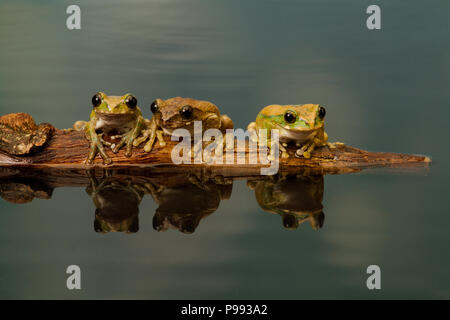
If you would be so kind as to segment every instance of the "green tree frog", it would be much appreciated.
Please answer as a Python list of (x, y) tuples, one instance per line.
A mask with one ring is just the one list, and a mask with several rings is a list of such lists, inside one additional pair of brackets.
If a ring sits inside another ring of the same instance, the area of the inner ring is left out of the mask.
[[(262, 109), (257, 116), (256, 121), (249, 124), (248, 129), (251, 133), (254, 139), (258, 139), (259, 129), (267, 129), (267, 138), (266, 145), (271, 147), (271, 129), (279, 129), (279, 148), (283, 158), (289, 157), (286, 147), (290, 143), (294, 143), (299, 148), (295, 154), (299, 157), (310, 158), (313, 150), (317, 147), (327, 145), (328, 136), (324, 130), (325, 108), (317, 104), (306, 104), (302, 105), (269, 105)], [(269, 157), (273, 157), (272, 152)]]
[[(84, 128), (87, 139), (90, 141), (90, 151), (86, 163), (91, 164), (98, 151), (106, 164), (109, 164), (113, 162), (106, 153), (104, 146), (109, 146), (114, 153), (118, 152), (120, 148), (126, 145), (126, 149), (125, 156), (130, 157), (132, 153), (132, 146), (137, 146), (136, 139), (145, 127), (145, 122), (140, 109), (137, 105), (137, 99), (131, 94), (126, 94), (122, 96), (108, 96), (102, 92), (98, 92), (92, 98), (93, 109), (88, 122), (79, 121), (74, 124), (76, 131)], [(121, 139), (116, 143), (103, 140), (103, 136), (108, 136), (112, 140)]]

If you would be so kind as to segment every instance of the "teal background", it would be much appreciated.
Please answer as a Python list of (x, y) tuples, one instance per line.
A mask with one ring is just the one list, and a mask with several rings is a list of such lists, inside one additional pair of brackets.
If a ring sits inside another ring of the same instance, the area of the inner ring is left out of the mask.
[[(362, 298), (367, 299), (450, 298), (450, 248), (448, 196), (450, 176), (449, 125), (450, 32), (448, 15), (449, 1), (293, 1), (257, 0), (241, 1), (174, 0), (160, 1), (26, 1), (0, 2), (0, 113), (27, 112), (38, 122), (49, 122), (60, 128), (70, 128), (75, 120), (88, 119), (92, 94), (100, 90), (113, 95), (134, 92), (146, 117), (150, 117), (149, 105), (156, 98), (184, 96), (213, 101), (234, 120), (236, 127), (245, 127), (263, 106), (273, 103), (285, 104), (320, 103), (327, 108), (326, 129), (331, 139), (369, 150), (425, 154), (432, 157), (433, 163), (427, 175), (380, 171), (351, 175), (325, 176), (325, 225), (316, 232), (304, 224), (296, 232), (283, 229), (280, 218), (260, 210), (251, 191), (243, 182), (235, 183), (231, 199), (223, 202), (217, 211), (202, 221), (194, 234), (184, 235), (174, 229), (161, 233), (153, 231), (151, 221), (156, 206), (148, 195), (140, 205), (140, 231), (136, 234), (96, 234), (92, 228), (95, 206), (82, 188), (56, 188), (51, 200), (34, 200), (31, 204), (14, 205), (0, 199), (0, 298), (58, 298), (245, 299)], [(371, 31), (366, 28), (366, 7), (376, 3), (382, 8), (382, 31)], [(382, 272), (382, 291), (369, 291), (366, 287), (366, 267), (372, 264), (380, 265)], [(66, 266), (78, 264), (82, 271), (82, 291), (66, 290)], [(78, 3), (82, 12), (82, 30), (66, 30), (66, 7)]]

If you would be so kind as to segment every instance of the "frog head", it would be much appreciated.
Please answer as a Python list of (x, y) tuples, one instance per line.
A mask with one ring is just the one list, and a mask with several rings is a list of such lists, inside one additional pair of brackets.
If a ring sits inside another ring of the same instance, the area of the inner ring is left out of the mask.
[(325, 114), (325, 108), (316, 104), (307, 104), (303, 105), (270, 105), (264, 108), (258, 115), (256, 121), (256, 127), (259, 129), (265, 129), (269, 130), (276, 129), (279, 131), (279, 138), (281, 142), (287, 142), (294, 141), (298, 144), (301, 144), (310, 141), (317, 136), (319, 132), (323, 131)]
[(194, 128), (194, 121), (202, 121), (202, 131), (212, 128), (220, 128), (220, 113), (218, 107), (211, 102), (198, 100), (190, 98), (175, 97), (165, 100), (157, 99), (151, 104), (151, 110), (159, 127), (161, 127), (166, 134), (171, 134), (173, 130), (182, 128), (188, 130), (192, 135)]
[(137, 115), (141, 114), (139, 107), (137, 105), (137, 100), (135, 96), (128, 93), (122, 96), (108, 96), (102, 92), (97, 92), (92, 98), (93, 111), (98, 115), (117, 114), (126, 114)]
[(270, 105), (266, 107), (261, 111), (260, 116), (268, 120), (274, 128), (291, 131), (310, 131), (317, 130), (323, 127), (325, 115), (326, 113), (325, 108), (317, 104), (305, 104), (303, 105)]

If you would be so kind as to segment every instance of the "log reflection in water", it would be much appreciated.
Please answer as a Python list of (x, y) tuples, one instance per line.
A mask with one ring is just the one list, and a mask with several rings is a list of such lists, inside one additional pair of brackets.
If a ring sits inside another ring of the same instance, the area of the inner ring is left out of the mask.
[(50, 169), (17, 171), (13, 169), (0, 175), (0, 196), (13, 203), (23, 203), (31, 201), (34, 197), (47, 199), (51, 197), (53, 188), (65, 186), (85, 187), (87, 193), (92, 199), (96, 207), (94, 225), (95, 231), (104, 233), (111, 232), (136, 233), (139, 228), (139, 205), (146, 194), (150, 195), (158, 206), (153, 217), (153, 228), (157, 231), (165, 231), (169, 229), (175, 229), (187, 234), (195, 232), (202, 219), (215, 212), (222, 201), (230, 198), (234, 179), (247, 180), (247, 185), (254, 191), (257, 202), (264, 211), (280, 215), (284, 227), (291, 230), (296, 229), (307, 221), (315, 231), (323, 227), (324, 217), (322, 202), (324, 190), (324, 176), (309, 168), (294, 171), (284, 171), (274, 176), (243, 175), (235, 176), (223, 176), (221, 171), (200, 169), (194, 170), (175, 170), (167, 168), (137, 169), (131, 170), (115, 170), (94, 169), (90, 171), (78, 170), (64, 170)]
[(117, 232), (136, 233), (139, 229), (139, 207), (144, 195), (149, 194), (158, 205), (153, 218), (153, 228), (158, 231), (165, 231), (172, 228), (184, 233), (193, 233), (202, 219), (215, 212), (219, 207), (221, 200), (229, 199), (232, 192), (233, 179), (214, 174), (206, 170), (190, 170), (170, 172), (162, 170), (138, 170), (128, 171), (99, 169), (86, 171), (76, 170), (70, 171), (47, 169), (42, 171), (26, 169), (12, 169), (0, 175), (0, 195), (3, 199), (16, 204), (29, 202), (36, 198), (49, 199), (55, 187), (70, 186), (85, 187), (95, 206), (94, 230), (100, 233)]

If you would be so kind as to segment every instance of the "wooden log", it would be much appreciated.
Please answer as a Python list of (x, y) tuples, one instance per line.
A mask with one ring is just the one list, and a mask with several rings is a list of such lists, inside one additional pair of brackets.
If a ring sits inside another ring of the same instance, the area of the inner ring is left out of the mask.
[[(225, 151), (222, 164), (218, 163), (209, 164), (203, 163), (196, 163), (175, 165), (171, 159), (171, 150), (178, 142), (170, 141), (169, 137), (166, 137), (166, 147), (160, 147), (157, 142), (152, 151), (148, 153), (143, 150), (142, 146), (133, 148), (133, 153), (131, 157), (126, 157), (122, 148), (116, 155), (109, 148), (107, 152), (113, 161), (112, 165), (105, 165), (99, 154), (92, 165), (86, 165), (85, 161), (89, 151), (89, 143), (82, 132), (66, 130), (56, 130), (47, 145), (39, 151), (28, 155), (16, 156), (0, 152), (0, 168), (13, 168), (56, 169), (65, 171), (82, 170), (93, 168), (119, 169), (127, 171), (145, 170), (155, 172), (183, 172), (188, 167), (192, 170), (212, 170), (226, 176), (252, 176), (260, 174), (260, 168), (269, 166), (258, 163), (250, 163), (248, 145), (240, 146), (235, 142), (234, 163), (228, 164), (225, 159)], [(378, 152), (370, 152), (348, 146), (341, 146), (334, 149), (323, 147), (314, 151), (310, 159), (300, 158), (293, 156), (286, 159), (280, 159), (280, 171), (310, 170), (314, 173), (325, 174), (349, 173), (371, 168), (385, 167), (405, 169), (418, 168), (427, 168), (432, 159), (426, 156)], [(237, 163), (239, 159), (242, 163)]]
[[(223, 160), (224, 164), (190, 164), (174, 165), (171, 159), (171, 152), (176, 143), (166, 138), (167, 146), (161, 147), (157, 144), (150, 153), (145, 153), (142, 147), (134, 148), (132, 157), (126, 157), (121, 149), (116, 155), (110, 150), (106, 151), (114, 162), (110, 165), (104, 165), (102, 158), (98, 155), (93, 165), (86, 165), (85, 161), (89, 151), (89, 144), (83, 133), (75, 131), (55, 130), (54, 134), (43, 148), (28, 155), (17, 156), (0, 152), (0, 197), (14, 203), (27, 203), (36, 198), (49, 199), (54, 189), (60, 187), (87, 187), (92, 184), (92, 177), (98, 177), (101, 181), (107, 176), (112, 176), (119, 181), (129, 181), (138, 186), (156, 185), (172, 188), (191, 184), (196, 180), (202, 185), (214, 184), (224, 194), (230, 193), (233, 180), (251, 180), (266, 179), (261, 174), (262, 165), (249, 163), (250, 150), (245, 142), (242, 146), (236, 140), (234, 153), (234, 164), (228, 164)], [(287, 159), (280, 159), (279, 173), (284, 174), (317, 175), (350, 173), (378, 167), (414, 170), (427, 170), (430, 159), (424, 156), (409, 155), (392, 153), (370, 152), (347, 146), (343, 146), (333, 149), (323, 147), (314, 151), (310, 159), (291, 157)], [(238, 158), (242, 163), (237, 163)]]

